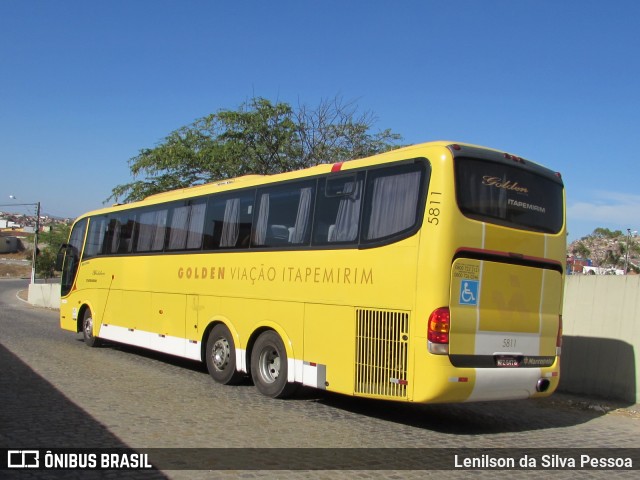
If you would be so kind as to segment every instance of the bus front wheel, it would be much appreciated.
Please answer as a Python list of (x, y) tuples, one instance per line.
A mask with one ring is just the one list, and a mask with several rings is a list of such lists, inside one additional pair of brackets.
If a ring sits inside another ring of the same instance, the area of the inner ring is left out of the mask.
[(100, 343), (99, 339), (94, 336), (93, 327), (93, 321), (92, 314), (90, 309), (86, 309), (84, 313), (82, 324), (82, 330), (85, 344), (89, 347), (98, 347)]
[(226, 326), (222, 324), (218, 324), (212, 330), (207, 339), (206, 352), (206, 358), (207, 368), (212, 378), (218, 383), (227, 385), (236, 384), (242, 381), (244, 375), (236, 370), (236, 355), (235, 346), (232, 335)]
[(251, 374), (255, 385), (260, 392), (265, 395), (274, 398), (285, 398), (292, 395), (295, 392), (297, 384), (288, 382), (288, 367), (286, 350), (280, 336), (274, 331), (269, 330), (262, 333), (256, 341), (251, 354)]

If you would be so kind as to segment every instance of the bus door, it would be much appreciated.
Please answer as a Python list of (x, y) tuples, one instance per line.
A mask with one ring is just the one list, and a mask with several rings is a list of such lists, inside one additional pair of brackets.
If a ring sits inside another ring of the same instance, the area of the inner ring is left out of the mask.
[(63, 297), (69, 294), (74, 284), (80, 261), (87, 223), (86, 218), (79, 221), (73, 226), (68, 243), (62, 245), (58, 253), (56, 264), (56, 269), (62, 271), (61, 288), (61, 296)]

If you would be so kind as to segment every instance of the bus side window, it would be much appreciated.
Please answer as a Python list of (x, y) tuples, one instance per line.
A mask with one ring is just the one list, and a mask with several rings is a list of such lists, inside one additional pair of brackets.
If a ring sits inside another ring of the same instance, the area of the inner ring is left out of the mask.
[(167, 250), (189, 250), (200, 249), (202, 245), (206, 205), (206, 201), (202, 199), (189, 201), (182, 205), (178, 204), (172, 209), (171, 222)]
[(236, 193), (232, 196), (226, 195), (213, 195), (209, 200), (204, 230), (204, 250), (248, 248), (251, 229), (255, 191), (250, 190)]
[(119, 245), (120, 235), (120, 223), (117, 217), (110, 216), (107, 227), (105, 231), (103, 245), (103, 253), (108, 254), (117, 253)]
[(132, 250), (133, 238), (135, 226), (136, 225), (135, 218), (135, 213), (132, 212), (130, 219), (125, 217), (121, 219), (120, 239), (118, 251), (117, 253), (130, 253)]
[(83, 259), (91, 258), (102, 253), (104, 237), (107, 225), (107, 218), (103, 216), (104, 217), (91, 217), (90, 220), (86, 243), (83, 255)]
[(364, 171), (355, 175), (351, 175), (332, 178), (328, 177), (320, 181), (319, 192), (315, 213), (313, 243), (316, 245), (357, 243), (358, 236), (364, 178)]
[(295, 246), (309, 245), (311, 229), (311, 222), (315, 193), (315, 180), (282, 185), (258, 190), (258, 207), (255, 220), (252, 241), (252, 246), (262, 247)]
[(154, 207), (154, 209), (145, 211), (139, 216), (139, 226), (135, 250), (138, 252), (157, 252), (163, 250), (167, 224), (168, 209), (165, 208), (161, 209)]
[(418, 211), (423, 174), (423, 168), (419, 165), (409, 165), (402, 167), (386, 168), (370, 171), (367, 182), (366, 203), (367, 214), (365, 215), (363, 229), (363, 241), (373, 241), (391, 236), (410, 229), (415, 225), (418, 219)]
[(136, 210), (133, 211), (111, 214), (108, 219), (109, 221), (108, 225), (104, 231), (104, 239), (102, 247), (102, 253), (107, 254), (122, 254), (132, 252), (133, 240), (134, 232), (136, 228)]

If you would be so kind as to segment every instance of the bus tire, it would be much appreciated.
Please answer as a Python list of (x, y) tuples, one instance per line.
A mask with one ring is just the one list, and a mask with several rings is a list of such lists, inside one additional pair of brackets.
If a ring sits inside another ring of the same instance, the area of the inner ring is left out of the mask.
[(262, 333), (258, 338), (255, 343), (251, 353), (251, 374), (255, 385), (260, 392), (265, 395), (274, 398), (285, 398), (291, 396), (297, 388), (297, 384), (288, 382), (288, 366), (286, 350), (280, 336), (274, 331), (270, 330)]
[(209, 373), (216, 382), (221, 384), (230, 385), (240, 383), (243, 379), (244, 375), (236, 370), (236, 356), (235, 345), (231, 334), (227, 327), (223, 324), (217, 324), (211, 331), (208, 337), (206, 347), (206, 362)]
[(85, 344), (89, 347), (97, 347), (101, 344), (99, 338), (95, 337), (93, 331), (93, 319), (92, 315), (91, 310), (87, 308), (84, 313), (82, 323), (82, 328), (83, 336)]

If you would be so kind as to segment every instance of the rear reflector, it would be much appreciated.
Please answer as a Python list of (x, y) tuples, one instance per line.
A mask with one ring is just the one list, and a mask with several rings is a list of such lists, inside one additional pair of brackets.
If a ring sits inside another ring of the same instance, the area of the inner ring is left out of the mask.
[(400, 385), (408, 385), (408, 381), (404, 379), (390, 378), (389, 380), (391, 384), (392, 383)]
[(449, 382), (458, 383), (466, 383), (469, 381), (468, 377), (450, 377), (449, 380)]

